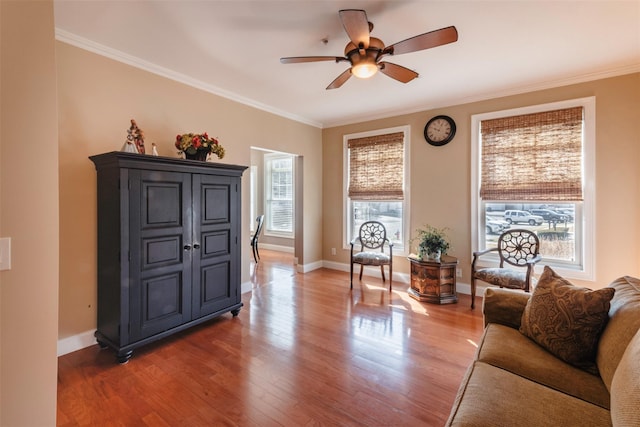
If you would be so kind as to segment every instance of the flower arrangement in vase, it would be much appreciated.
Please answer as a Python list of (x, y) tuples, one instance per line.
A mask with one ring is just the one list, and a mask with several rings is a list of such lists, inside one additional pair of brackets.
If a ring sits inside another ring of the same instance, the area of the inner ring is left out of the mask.
[(439, 229), (430, 225), (425, 225), (424, 228), (418, 229), (416, 230), (417, 234), (411, 241), (418, 241), (418, 256), (420, 260), (429, 259), (439, 261), (442, 254), (445, 254), (450, 247), (450, 244), (446, 233), (447, 229), (445, 228)]
[(221, 160), (225, 154), (225, 150), (216, 138), (209, 137), (206, 132), (202, 134), (186, 133), (188, 134), (177, 135), (176, 139), (175, 146), (180, 152), (184, 153), (187, 159), (192, 159), (206, 161), (208, 154), (214, 154)]

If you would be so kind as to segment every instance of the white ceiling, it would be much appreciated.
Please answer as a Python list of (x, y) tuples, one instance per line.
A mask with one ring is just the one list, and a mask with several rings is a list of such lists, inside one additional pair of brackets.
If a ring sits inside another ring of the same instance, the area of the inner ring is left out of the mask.
[[(58, 39), (244, 103), (319, 127), (325, 127), (430, 109), (605, 77), (640, 71), (640, 0), (612, 1), (482, 1), (401, 1), (239, 0), (89, 1), (55, 0), (55, 26)], [(324, 62), (282, 65), (278, 59), (284, 56), (341, 56), (348, 41), (337, 12), (345, 8), (364, 9), (375, 26), (372, 34), (389, 45), (416, 35), (452, 25), (458, 29), (459, 39), (456, 43), (385, 59), (417, 71), (421, 76), (406, 85), (379, 73), (367, 80), (351, 78), (339, 89), (325, 90), (326, 86), (348, 67), (346, 63)]]

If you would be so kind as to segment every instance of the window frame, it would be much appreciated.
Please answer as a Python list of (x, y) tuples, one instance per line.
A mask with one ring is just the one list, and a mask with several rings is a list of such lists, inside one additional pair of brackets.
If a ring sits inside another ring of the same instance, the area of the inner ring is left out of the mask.
[(256, 226), (256, 222), (258, 201), (258, 169), (256, 165), (251, 165), (249, 169), (250, 201), (250, 220), (249, 229), (252, 234), (255, 230)]
[[(289, 238), (294, 238), (295, 232), (295, 156), (290, 154), (280, 153), (267, 153), (264, 157), (264, 210), (265, 214), (264, 233), (267, 236)], [(276, 161), (288, 158), (291, 162), (291, 206), (292, 211), (291, 218), (291, 231), (289, 232), (278, 230), (274, 230), (269, 227), (271, 219), (270, 203), (273, 199), (272, 184), (272, 162)]]
[[(567, 278), (590, 281), (595, 279), (595, 205), (596, 201), (595, 180), (595, 126), (596, 102), (595, 97), (581, 98), (511, 109), (472, 115), (471, 120), (471, 187), (472, 191), (471, 204), (471, 248), (472, 252), (484, 249), (485, 235), (486, 231), (485, 222), (486, 216), (484, 207), (485, 201), (481, 200), (479, 195), (481, 166), (480, 123), (484, 120), (542, 112), (581, 106), (584, 108), (583, 136), (583, 168), (582, 172), (583, 180), (583, 202), (576, 202), (576, 218), (579, 209), (582, 213), (580, 235), (575, 234), (575, 251), (579, 252), (580, 265), (544, 258), (536, 267), (536, 273), (540, 273), (544, 265), (549, 265), (560, 274)], [(515, 200), (506, 202), (523, 203), (527, 204), (536, 202)], [(487, 266), (486, 262), (479, 260), (480, 266)]]
[(394, 245), (394, 256), (406, 256), (409, 252), (410, 214), (409, 210), (410, 204), (410, 155), (411, 127), (408, 125), (401, 126), (343, 135), (343, 212), (342, 231), (343, 249), (350, 249), (350, 242), (353, 238), (350, 233), (353, 219), (350, 214), (352, 202), (348, 192), (349, 180), (349, 164), (350, 160), (349, 155), (348, 141), (352, 139), (382, 135), (400, 132), (404, 132), (403, 148), (404, 152), (403, 159), (404, 176), (403, 179), (403, 200), (369, 200), (369, 202), (389, 202), (394, 201), (402, 203), (402, 211), (403, 249), (397, 249), (398, 247)]

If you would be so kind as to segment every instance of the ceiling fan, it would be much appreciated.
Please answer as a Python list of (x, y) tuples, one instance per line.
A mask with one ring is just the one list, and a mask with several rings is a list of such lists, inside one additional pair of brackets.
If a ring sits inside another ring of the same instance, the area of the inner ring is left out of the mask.
[(418, 73), (405, 67), (380, 60), (387, 55), (396, 55), (418, 51), (451, 43), (457, 41), (458, 35), (456, 28), (452, 26), (418, 35), (386, 47), (380, 39), (369, 36), (374, 26), (368, 20), (364, 10), (346, 9), (338, 11), (341, 21), (350, 41), (345, 48), (343, 57), (325, 56), (285, 57), (280, 59), (282, 64), (328, 61), (348, 61), (352, 66), (338, 76), (326, 89), (335, 89), (340, 87), (353, 75), (360, 78), (367, 78), (372, 76), (379, 70), (384, 74), (403, 83), (407, 83), (417, 77)]

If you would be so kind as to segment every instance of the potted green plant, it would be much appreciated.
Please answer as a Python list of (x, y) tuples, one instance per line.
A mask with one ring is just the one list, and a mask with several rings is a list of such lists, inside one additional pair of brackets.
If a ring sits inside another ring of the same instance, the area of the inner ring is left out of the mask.
[(418, 242), (418, 257), (422, 260), (427, 259), (439, 261), (441, 256), (446, 253), (450, 246), (449, 240), (446, 232), (446, 228), (439, 229), (430, 225), (425, 225), (424, 228), (418, 229), (416, 231), (417, 235), (413, 240)]

